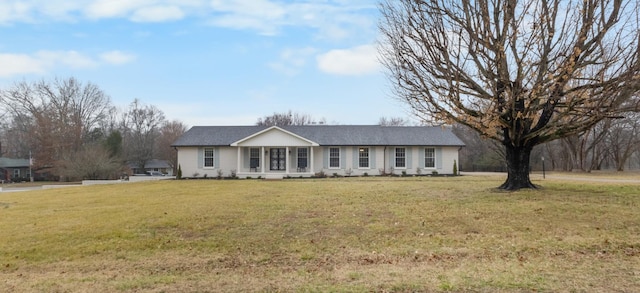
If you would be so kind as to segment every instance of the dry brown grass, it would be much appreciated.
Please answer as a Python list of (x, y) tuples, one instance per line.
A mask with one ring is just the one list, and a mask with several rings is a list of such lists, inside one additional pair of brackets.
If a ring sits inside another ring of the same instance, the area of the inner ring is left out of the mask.
[(632, 291), (640, 287), (640, 184), (573, 182), (546, 179), (543, 190), (506, 193), (493, 190), (501, 182), (501, 178), (464, 176), (453, 178), (358, 178), (264, 182), (256, 180), (192, 180), (75, 188), (0, 195), (0, 229), (3, 233), (0, 251), (0, 291), (37, 292), (223, 292), (227, 291), (344, 292), (478, 291), (484, 292), (547, 291), (559, 292)]

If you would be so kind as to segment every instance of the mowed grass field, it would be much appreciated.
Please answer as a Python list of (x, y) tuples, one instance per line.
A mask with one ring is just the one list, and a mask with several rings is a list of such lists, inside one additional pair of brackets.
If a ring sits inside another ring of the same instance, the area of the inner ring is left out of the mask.
[(440, 291), (519, 292), (632, 292), (640, 289), (640, 184), (536, 179), (545, 188), (536, 191), (500, 192), (494, 189), (504, 178), (497, 176), (463, 176), (459, 177), (302, 179), (276, 181), (248, 180), (186, 180), (68, 188), (28, 192), (0, 193), (0, 292), (436, 292)]

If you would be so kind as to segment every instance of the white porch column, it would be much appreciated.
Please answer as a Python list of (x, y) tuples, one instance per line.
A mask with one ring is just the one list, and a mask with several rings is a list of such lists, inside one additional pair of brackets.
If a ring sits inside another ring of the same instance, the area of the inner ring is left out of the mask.
[(312, 145), (310, 148), (310, 163), (309, 161), (310, 172), (313, 176), (314, 173), (314, 159), (315, 161), (314, 154), (314, 148)]
[(289, 148), (287, 145), (285, 152), (285, 174), (289, 174), (290, 157), (289, 152)]
[(241, 168), (240, 170), (241, 164), (241, 148), (242, 147), (238, 146), (237, 163), (237, 165), (236, 174), (240, 172), (241, 172)]
[(261, 173), (265, 174), (265, 148), (266, 147), (262, 146), (260, 155), (262, 159), (261, 162), (260, 167), (261, 165)]

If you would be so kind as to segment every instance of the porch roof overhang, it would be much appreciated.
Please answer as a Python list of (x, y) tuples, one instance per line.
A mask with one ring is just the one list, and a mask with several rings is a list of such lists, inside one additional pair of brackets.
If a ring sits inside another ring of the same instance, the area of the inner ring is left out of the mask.
[[(232, 143), (229, 145), (234, 147), (241, 146), (319, 146), (318, 143), (294, 133), (283, 129), (277, 126), (273, 126), (248, 136)], [(283, 135), (292, 139), (287, 141), (282, 139), (282, 135)], [(268, 142), (270, 140), (273, 142)]]

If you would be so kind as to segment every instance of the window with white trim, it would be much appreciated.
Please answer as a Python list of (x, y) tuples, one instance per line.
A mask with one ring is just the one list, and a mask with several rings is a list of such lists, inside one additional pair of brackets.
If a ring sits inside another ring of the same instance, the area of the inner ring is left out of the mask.
[(14, 169), (13, 170), (13, 177), (15, 178), (19, 178), (20, 176), (20, 169), (16, 169), (18, 168)]
[(406, 149), (404, 148), (395, 148), (395, 168), (406, 168)]
[(425, 148), (425, 154), (424, 158), (425, 158), (424, 164), (425, 168), (435, 168), (435, 148)]
[(340, 148), (336, 147), (333, 147), (329, 148), (329, 168), (340, 168)]
[(359, 168), (369, 168), (369, 148), (363, 147), (361, 148), (359, 148)]
[(206, 168), (213, 168), (214, 166), (214, 148), (204, 148), (204, 162), (203, 166)]

